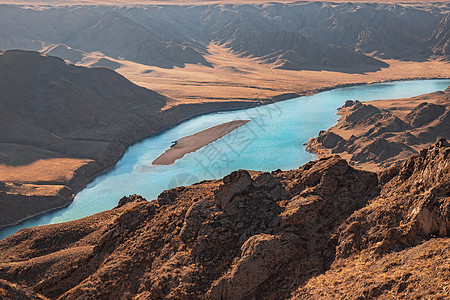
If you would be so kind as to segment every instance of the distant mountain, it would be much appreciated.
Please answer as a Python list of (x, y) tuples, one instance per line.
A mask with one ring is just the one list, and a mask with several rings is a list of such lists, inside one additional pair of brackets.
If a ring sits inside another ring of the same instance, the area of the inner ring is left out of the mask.
[(98, 51), (115, 58), (122, 58), (143, 64), (156, 66), (164, 68), (171, 68), (174, 66), (183, 67), (187, 63), (195, 64), (199, 63), (207, 66), (211, 66), (198, 52), (191, 47), (180, 45), (175, 42), (167, 42), (158, 40), (155, 33), (151, 30), (117, 13), (105, 13), (96, 24), (80, 32), (73, 38), (68, 43), (75, 48), (89, 52)]
[[(305, 29), (305, 33), (316, 38), (321, 41), (333, 44), (345, 46), (364, 53), (372, 53), (380, 57), (387, 58), (407, 58), (415, 55), (420, 47), (430, 35), (437, 18), (427, 11), (422, 11), (423, 15), (415, 15), (411, 14), (405, 18), (400, 17), (411, 10), (405, 7), (393, 12), (392, 8), (374, 4), (363, 5), (348, 3), (341, 6), (337, 7), (335, 12), (327, 19), (321, 20), (317, 27)], [(422, 20), (426, 20), (427, 25), (416, 29), (414, 25), (419, 22), (424, 23)], [(412, 24), (410, 27), (407, 22)]]
[(231, 42), (226, 45), (242, 55), (251, 55), (256, 57), (260, 57), (262, 61), (272, 64), (276, 68), (295, 70), (310, 69), (314, 69), (318, 70), (331, 68), (343, 70), (351, 70), (359, 72), (369, 71), (373, 71), (382, 67), (388, 67), (389, 65), (379, 60), (349, 50), (341, 46), (336, 46), (314, 41), (314, 40), (299, 33), (282, 31), (275, 32), (256, 32), (248, 36), (240, 38), (236, 38)]
[(59, 45), (55, 45), (48, 47), (48, 48), (41, 51), (41, 53), (52, 56), (55, 56), (60, 58), (73, 64), (75, 64), (81, 61), (86, 53), (82, 51), (73, 49), (64, 44), (57, 44)]
[(438, 26), (434, 31), (431, 39), (434, 43), (431, 49), (434, 56), (439, 57), (445, 58), (446, 60), (450, 60), (450, 13), (447, 13), (442, 19)]
[(423, 59), (430, 56), (419, 53), (438, 25), (442, 17), (448, 10), (448, 6), (436, 6), (428, 5), (412, 6), (375, 3), (351, 3), (300, 2), (288, 4), (276, 3), (261, 6), (244, 5), (214, 6), (208, 7), (202, 15), (205, 23), (211, 30), (213, 38), (224, 43), (230, 42), (234, 39), (241, 40), (253, 32), (285, 31), (294, 33), (298, 32), (316, 41), (339, 46), (343, 46), (351, 50), (384, 58), (409, 59)]
[[(245, 39), (262, 39), (270, 32), (279, 32), (281, 36), (274, 40), (284, 39), (288, 32), (292, 37), (301, 34), (318, 43), (324, 48), (323, 44), (345, 47), (350, 51), (385, 59), (422, 60), (430, 58), (447, 58), (446, 43), (448, 4), (436, 5), (431, 4), (409, 5), (370, 3), (297, 2), (293, 3), (274, 3), (262, 5), (219, 4), (205, 5), (90, 6), (28, 7), (9, 5), (0, 5), (0, 49), (18, 49), (44, 51), (50, 46), (66, 45), (75, 51), (100, 52), (115, 59), (120, 58), (140, 63), (164, 68), (183, 67), (187, 64), (199, 64), (210, 66), (204, 55), (210, 42), (232, 43), (238, 51), (241, 43), (252, 43)], [(354, 63), (354, 57), (335, 48), (321, 51), (322, 60), (333, 65), (339, 61)], [(276, 66), (289, 65), (296, 69), (300, 62), (293, 62), (294, 56), (301, 60), (297, 52), (286, 45), (279, 45), (285, 51), (293, 50), (297, 54), (287, 53)], [(262, 49), (246, 49), (246, 52), (267, 52), (267, 45), (262, 44)], [(251, 37), (256, 32), (265, 36)]]
[[(210, 65), (198, 51), (186, 43), (181, 44), (160, 34), (156, 30), (140, 24), (117, 12), (89, 7), (78, 6), (56, 7), (44, 9), (25, 9), (19, 6), (0, 5), (0, 50), (17, 49), (47, 51), (49, 45), (56, 47), (63, 43), (73, 51), (100, 52), (114, 58), (122, 58), (140, 63), (164, 68), (183, 67), (186, 63)], [(63, 52), (57, 47), (58, 53), (67, 54), (67, 51)], [(183, 39), (177, 38), (182, 43)], [(188, 37), (182, 36), (188, 41)]]

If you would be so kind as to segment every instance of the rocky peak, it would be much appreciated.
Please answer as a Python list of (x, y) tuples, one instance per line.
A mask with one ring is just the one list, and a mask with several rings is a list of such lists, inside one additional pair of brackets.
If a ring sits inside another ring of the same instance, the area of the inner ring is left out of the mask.
[(253, 181), (249, 173), (245, 170), (240, 170), (231, 173), (223, 178), (223, 183), (216, 192), (214, 197), (215, 203), (218, 207), (224, 210), (227, 206), (230, 201), (237, 195), (244, 192), (252, 186)]
[(127, 196), (122, 197), (119, 201), (118, 206), (116, 208), (120, 207), (126, 204), (126, 203), (135, 202), (144, 201), (148, 201), (140, 195), (134, 194), (127, 197)]

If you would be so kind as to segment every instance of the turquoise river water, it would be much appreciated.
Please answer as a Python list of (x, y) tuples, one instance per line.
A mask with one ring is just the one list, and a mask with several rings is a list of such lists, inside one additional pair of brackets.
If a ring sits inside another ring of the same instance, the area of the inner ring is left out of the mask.
[[(419, 80), (365, 85), (342, 88), (262, 106), (241, 110), (208, 114), (194, 118), (161, 133), (147, 138), (129, 147), (121, 160), (109, 171), (97, 177), (78, 193), (71, 205), (27, 220), (17, 225), (0, 229), (0, 239), (14, 233), (20, 229), (33, 226), (63, 222), (80, 218), (113, 208), (124, 195), (139, 194), (150, 200), (155, 198), (164, 190), (181, 185), (188, 185), (202, 180), (220, 178), (237, 169), (246, 169), (268, 171), (279, 169), (285, 170), (296, 168), (316, 157), (305, 151), (304, 144), (312, 137), (335, 124), (337, 120), (336, 109), (349, 99), (367, 100), (404, 98), (446, 89), (450, 84), (450, 80)], [(188, 154), (170, 166), (152, 166), (151, 162), (169, 147), (177, 139), (225, 122), (238, 119), (247, 119), (251, 121), (224, 137), (193, 153)]]

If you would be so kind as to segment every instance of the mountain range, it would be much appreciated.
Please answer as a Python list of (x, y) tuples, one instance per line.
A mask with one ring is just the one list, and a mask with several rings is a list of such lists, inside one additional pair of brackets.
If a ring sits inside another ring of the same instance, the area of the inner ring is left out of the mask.
[[(448, 60), (448, 18), (449, 4), (400, 5), (396, 4), (307, 2), (302, 3), (274, 3), (262, 5), (253, 4), (247, 5), (233, 4), (194, 5), (94, 6), (62, 6), (50, 7), (10, 5), (0, 5), (0, 49), (25, 49), (45, 52), (51, 47), (60, 46), (72, 48), (78, 54), (62, 56), (73, 63), (81, 62), (79, 51), (87, 53), (100, 53), (115, 59), (121, 59), (163, 68), (183, 67), (187, 64), (199, 64), (211, 67), (210, 63), (204, 58), (207, 45), (213, 42), (227, 45), (232, 50), (242, 55), (260, 57), (262, 62), (273, 64), (275, 68), (298, 69), (311, 68), (312, 63), (315, 68), (341, 67), (356, 68), (363, 72), (387, 66), (363, 55), (386, 59), (423, 60), (431, 57)], [(311, 47), (315, 50), (308, 55), (304, 52)]]

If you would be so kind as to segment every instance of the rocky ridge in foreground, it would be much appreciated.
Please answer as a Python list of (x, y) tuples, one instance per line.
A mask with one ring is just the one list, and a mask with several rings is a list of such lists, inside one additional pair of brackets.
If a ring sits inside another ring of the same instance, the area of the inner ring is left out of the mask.
[[(203, 299), (302, 298), (306, 297), (363, 299), (369, 297), (407, 297), (432, 295), (438, 298), (448, 295), (450, 245), (450, 146), (444, 139), (410, 158), (400, 166), (376, 173), (355, 169), (339, 156), (332, 156), (308, 163), (298, 169), (289, 171), (259, 172), (235, 171), (221, 180), (205, 181), (189, 187), (181, 187), (163, 192), (156, 200), (149, 202), (137, 195), (123, 198), (115, 209), (71, 222), (24, 229), (0, 242), (0, 277), (2, 284), (24, 289), (51, 299), (132, 299)], [(27, 299), (37, 299), (32, 294)]]

